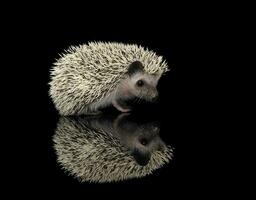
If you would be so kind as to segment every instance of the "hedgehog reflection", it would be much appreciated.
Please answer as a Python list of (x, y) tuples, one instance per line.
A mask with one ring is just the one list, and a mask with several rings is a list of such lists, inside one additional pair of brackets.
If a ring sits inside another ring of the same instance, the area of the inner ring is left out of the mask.
[(76, 177), (81, 181), (98, 182), (110, 182), (146, 176), (170, 161), (172, 157), (172, 149), (163, 142), (159, 136), (159, 125), (155, 122), (137, 122), (128, 114), (121, 114), (117, 117), (111, 116), (103, 116), (71, 118), (65, 117), (60, 118), (55, 134), (53, 139), (58, 161), (63, 169)]

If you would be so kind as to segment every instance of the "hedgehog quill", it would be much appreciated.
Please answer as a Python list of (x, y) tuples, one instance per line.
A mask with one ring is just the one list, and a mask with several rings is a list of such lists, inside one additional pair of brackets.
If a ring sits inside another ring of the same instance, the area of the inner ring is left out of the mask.
[(128, 112), (132, 109), (124, 102), (135, 97), (149, 101), (153, 101), (159, 96), (156, 87), (161, 76), (169, 70), (166, 62), (161, 55), (159, 56), (154, 52), (137, 45), (133, 44), (94, 42), (90, 43), (74, 47), (70, 47), (55, 63), (51, 70), (51, 77), (49, 94), (56, 108), (61, 115), (92, 115), (100, 113), (101, 109), (109, 106), (113, 106), (121, 112)]

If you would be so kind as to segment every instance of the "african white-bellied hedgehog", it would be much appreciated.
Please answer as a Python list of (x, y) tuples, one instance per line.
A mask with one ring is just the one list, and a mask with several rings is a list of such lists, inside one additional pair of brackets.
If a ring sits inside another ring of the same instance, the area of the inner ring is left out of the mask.
[(70, 47), (55, 63), (51, 71), (50, 89), (49, 93), (57, 109), (61, 115), (69, 115), (92, 114), (98, 113), (100, 109), (112, 105), (122, 112), (127, 112), (131, 110), (125, 105), (125, 101), (135, 97), (150, 101), (154, 100), (158, 95), (156, 87), (159, 79), (163, 74), (169, 70), (166, 62), (162, 57), (151, 51), (140, 46), (133, 44), (94, 42), (82, 45)]
[(159, 136), (159, 128), (153, 122), (139, 123), (127, 119), (126, 114), (122, 114), (113, 120), (102, 116), (99, 118), (78, 118), (62, 117), (59, 122), (53, 140), (58, 162), (63, 169), (81, 181), (96, 182), (113, 182), (134, 178), (143, 177), (150, 174), (157, 169), (161, 167), (172, 159), (172, 148), (164, 143)]

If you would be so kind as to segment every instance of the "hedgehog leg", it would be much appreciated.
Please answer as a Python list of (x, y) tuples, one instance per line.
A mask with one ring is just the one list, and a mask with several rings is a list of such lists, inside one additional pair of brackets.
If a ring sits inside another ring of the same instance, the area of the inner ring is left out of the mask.
[(113, 100), (112, 105), (118, 110), (122, 112), (129, 112), (132, 110), (129, 108), (125, 108), (120, 105), (117, 101), (118, 100)]

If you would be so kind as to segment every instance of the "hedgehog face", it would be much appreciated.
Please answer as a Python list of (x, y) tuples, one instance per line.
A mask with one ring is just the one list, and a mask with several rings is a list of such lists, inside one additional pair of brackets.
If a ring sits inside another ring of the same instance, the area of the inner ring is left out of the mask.
[(163, 142), (159, 136), (159, 130), (160, 132), (159, 126), (158, 126), (154, 123), (148, 123), (140, 125), (133, 122), (122, 121), (119, 125), (118, 129), (115, 129), (119, 132), (120, 136), (120, 140), (124, 146), (128, 149), (129, 149), (130, 153), (134, 158), (137, 163), (142, 166), (143, 166), (147, 165), (151, 158), (152, 153), (156, 151), (163, 151), (165, 146), (164, 142)]
[(158, 81), (161, 75), (162, 74), (149, 74), (144, 71), (143, 67), (141, 62), (137, 61), (134, 61), (130, 66), (128, 70), (129, 78), (128, 84), (130, 89), (130, 93), (139, 98), (149, 101), (153, 101), (157, 99), (158, 95), (157, 87)]
[(143, 73), (145, 74), (138, 74), (134, 77), (132, 79), (132, 85), (133, 89), (132, 91), (135, 96), (139, 98), (144, 99), (148, 101), (154, 101), (156, 100), (158, 96), (158, 92), (156, 87), (157, 85), (157, 80), (158, 82), (156, 75), (151, 75), (147, 74)]
[(143, 166), (147, 164), (150, 160), (152, 153), (156, 151), (162, 151), (164, 148), (164, 144), (160, 137), (159, 136), (159, 127), (153, 126), (149, 123), (147, 126), (141, 127), (136, 131), (134, 132), (135, 136), (133, 139), (130, 147), (132, 151), (132, 154), (137, 163)]

